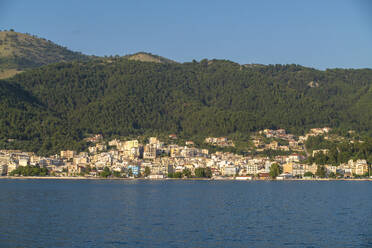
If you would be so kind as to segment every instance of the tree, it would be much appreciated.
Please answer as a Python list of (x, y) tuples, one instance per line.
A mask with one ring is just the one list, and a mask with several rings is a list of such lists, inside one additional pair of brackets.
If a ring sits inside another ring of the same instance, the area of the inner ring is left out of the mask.
[(92, 170), (90, 165), (88, 163), (85, 167), (85, 173), (88, 174), (92, 171), (90, 170)]
[(133, 173), (132, 168), (129, 168), (128, 171), (128, 176), (131, 177), (133, 176)]
[(195, 176), (199, 178), (210, 178), (212, 177), (212, 173), (210, 168), (208, 167), (204, 168), (200, 167), (195, 169)]
[(182, 173), (185, 177), (190, 178), (191, 176), (191, 170), (187, 168), (185, 168)]
[(332, 173), (329, 173), (328, 177), (331, 178), (336, 178), (336, 174), (334, 172), (330, 172)]
[(147, 177), (151, 174), (151, 171), (149, 167), (147, 166), (145, 167), (144, 176)]
[(199, 178), (201, 178), (205, 177), (205, 175), (204, 168), (198, 167), (200, 168), (196, 168), (195, 171), (195, 176)]
[(208, 168), (205, 168), (205, 177), (210, 178), (212, 177), (212, 172), (210, 167), (206, 167)]
[(275, 179), (276, 177), (282, 173), (282, 168), (279, 164), (275, 163), (271, 165), (269, 175), (270, 173), (271, 178)]
[(32, 166), (29, 165), (25, 166), (20, 166), (16, 169), (11, 172), (10, 175), (12, 176), (16, 175), (29, 176), (45, 176), (49, 174), (49, 170), (48, 172), (47, 168), (41, 168), (38, 166)]
[(178, 172), (174, 173), (174, 176), (172, 177), (177, 178), (182, 178), (182, 172)]
[(320, 178), (325, 178), (326, 176), (326, 170), (325, 166), (319, 165), (318, 165), (316, 173), (316, 177), (317, 176)]
[(311, 172), (309, 171), (304, 173), (304, 177), (312, 177), (315, 175)]
[(122, 176), (121, 175), (120, 172), (116, 171), (115, 170), (112, 174), (113, 176), (118, 178)]
[(106, 166), (102, 172), (101, 171), (100, 176), (106, 178), (110, 176), (111, 174), (110, 169)]

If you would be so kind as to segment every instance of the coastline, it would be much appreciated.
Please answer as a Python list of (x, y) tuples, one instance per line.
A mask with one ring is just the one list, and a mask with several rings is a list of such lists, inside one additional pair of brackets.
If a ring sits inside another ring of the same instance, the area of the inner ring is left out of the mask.
[(44, 176), (46, 177), (38, 176), (1, 176), (0, 179), (11, 179), (20, 180), (25, 179), (27, 180), (32, 179), (55, 180), (127, 180), (132, 181), (136, 180), (151, 181), (196, 181), (194, 180), (201, 181), (240, 181), (238, 182), (244, 181), (248, 182), (255, 181), (372, 181), (372, 178), (365, 178), (343, 179), (320, 178), (318, 179), (285, 179), (277, 180), (265, 179), (243, 180), (238, 180), (234, 178), (221, 178), (215, 179), (217, 178), (169, 178), (159, 179), (137, 178), (110, 178), (88, 177), (79, 176), (75, 177), (66, 177)]

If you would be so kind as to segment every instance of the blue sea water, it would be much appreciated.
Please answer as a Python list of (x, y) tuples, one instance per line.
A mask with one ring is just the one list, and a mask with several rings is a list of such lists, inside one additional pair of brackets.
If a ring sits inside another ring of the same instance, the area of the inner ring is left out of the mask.
[(269, 181), (238, 182), (234, 181), (170, 181), (78, 180), (18, 180), (0, 179), (0, 247), (196, 247), (372, 247), (372, 182), (330, 181), (281, 182)]

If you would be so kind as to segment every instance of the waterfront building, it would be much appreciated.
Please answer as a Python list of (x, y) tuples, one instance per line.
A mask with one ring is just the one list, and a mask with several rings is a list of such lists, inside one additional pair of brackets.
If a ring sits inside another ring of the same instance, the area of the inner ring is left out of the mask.
[(128, 169), (129, 172), (129, 168), (131, 170), (134, 176), (138, 176), (140, 172), (140, 166), (138, 165), (128, 165), (127, 169)]
[(145, 159), (154, 159), (156, 158), (157, 150), (156, 145), (152, 144), (147, 144), (144, 146), (143, 157)]
[(66, 151), (61, 151), (60, 154), (61, 158), (69, 159), (73, 159), (76, 154), (76, 152), (71, 150), (64, 150)]
[(225, 167), (224, 167), (223, 171), (223, 175), (226, 176), (234, 176), (236, 175), (238, 171), (237, 167), (230, 165)]
[(14, 160), (10, 160), (7, 166), (8, 166), (7, 171), (8, 176), (12, 171), (18, 168), (18, 162), (17, 164)]
[(313, 158), (317, 153), (322, 153), (326, 155), (327, 153), (328, 155), (329, 149), (321, 149), (319, 150), (313, 150), (312, 154)]
[(295, 177), (303, 177), (305, 173), (305, 168), (303, 164), (294, 164), (292, 168), (292, 175)]
[(310, 172), (315, 175), (318, 167), (314, 162), (313, 164), (309, 165), (304, 165), (304, 172), (307, 173), (305, 172)]
[(23, 157), (24, 158), (20, 158), (18, 162), (19, 166), (25, 166), (29, 165), (29, 158)]
[(254, 175), (258, 173), (258, 164), (254, 163), (249, 163), (251, 164), (247, 164), (246, 167), (246, 174), (250, 175)]

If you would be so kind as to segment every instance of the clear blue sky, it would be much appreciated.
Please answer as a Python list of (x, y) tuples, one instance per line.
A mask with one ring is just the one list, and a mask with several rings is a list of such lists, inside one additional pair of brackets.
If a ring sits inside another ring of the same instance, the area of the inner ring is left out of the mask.
[(49, 0), (42, 1), (34, 0), (0, 0), (0, 30), (12, 28), (20, 32), (27, 32), (53, 41), (70, 49), (88, 54), (100, 55), (123, 55), (143, 51), (154, 53), (181, 62), (209, 58), (226, 59), (241, 63), (281, 64), (294, 63), (321, 69), (338, 67), (343, 68), (372, 68), (372, 0), (337, 0), (281, 1), (215, 0), (169, 0), (97, 1), (63, 0), (59, 1)]

